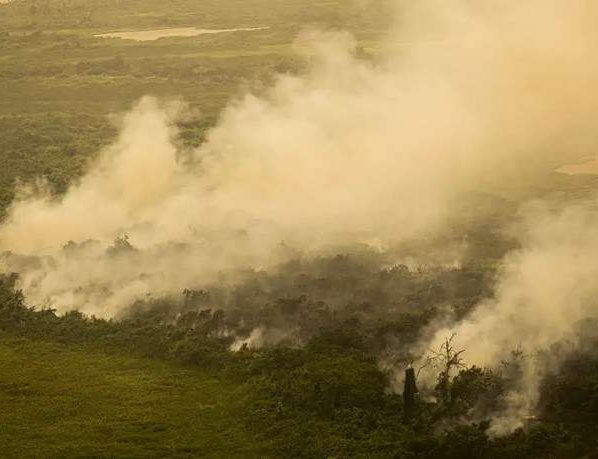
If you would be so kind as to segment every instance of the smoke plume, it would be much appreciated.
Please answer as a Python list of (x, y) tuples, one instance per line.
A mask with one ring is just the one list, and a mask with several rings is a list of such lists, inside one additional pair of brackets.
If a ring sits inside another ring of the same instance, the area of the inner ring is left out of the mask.
[[(468, 1), (427, 0), (418, 2), (397, 1), (397, 23), (372, 59), (359, 58), (357, 42), (346, 32), (307, 31), (298, 38), (296, 48), (311, 65), (303, 75), (280, 75), (270, 90), (233, 99), (196, 152), (176, 151), (176, 121), (185, 115), (185, 105), (144, 98), (122, 120), (121, 134), (115, 143), (101, 152), (92, 168), (59, 199), (42, 193), (24, 195), (14, 203), (0, 230), (1, 268), (21, 273), (21, 286), (30, 303), (110, 317), (137, 299), (175, 291), (214, 280), (220, 272), (246, 266), (266, 268), (284, 259), (279, 242), (307, 252), (341, 244), (366, 243), (379, 247), (442, 230), (461, 197), (472, 191), (490, 191), (508, 181), (519, 181), (592, 153), (596, 147), (598, 62), (594, 55), (598, 37), (598, 4), (582, 0)], [(438, 333), (438, 338), (455, 329), (473, 364), (492, 364), (503, 352), (520, 342), (532, 352), (571, 335), (574, 322), (596, 311), (591, 299), (598, 267), (594, 261), (598, 240), (592, 233), (596, 218), (577, 208), (557, 215), (533, 213), (522, 239), (524, 249), (507, 257), (494, 300), (480, 305), (464, 322)]]
[(523, 247), (505, 258), (494, 298), (481, 304), (466, 318), (455, 325), (438, 329), (427, 345), (435, 349), (447, 336), (455, 334), (457, 347), (465, 349), (464, 357), (467, 362), (481, 366), (496, 367), (515, 349), (519, 349), (528, 357), (523, 360), (523, 380), (518, 388), (508, 395), (507, 410), (494, 420), (493, 430), (498, 434), (522, 425), (524, 418), (533, 414), (545, 363), (561, 356), (555, 354), (552, 359), (539, 358), (538, 353), (552, 349), (558, 344), (564, 342), (573, 347), (579, 344), (577, 334), (581, 320), (598, 316), (597, 287), (595, 280), (598, 273), (598, 237), (595, 230), (598, 223), (598, 212), (588, 206), (576, 206), (558, 211), (550, 210), (537, 205), (528, 210), (520, 229)]

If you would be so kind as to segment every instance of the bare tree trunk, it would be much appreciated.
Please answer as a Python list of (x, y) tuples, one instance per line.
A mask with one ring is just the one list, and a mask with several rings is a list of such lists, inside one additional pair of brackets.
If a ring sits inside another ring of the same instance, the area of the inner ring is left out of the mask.
[(415, 413), (418, 393), (415, 376), (415, 372), (413, 368), (410, 367), (405, 370), (405, 377), (403, 398), (404, 404), (404, 415), (406, 421), (412, 419)]

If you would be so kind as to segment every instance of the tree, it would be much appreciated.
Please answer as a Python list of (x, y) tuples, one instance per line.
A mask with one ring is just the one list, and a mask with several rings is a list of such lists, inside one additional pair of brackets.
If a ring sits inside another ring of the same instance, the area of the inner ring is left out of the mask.
[(109, 255), (117, 255), (125, 253), (135, 252), (137, 250), (133, 246), (129, 241), (129, 237), (126, 233), (124, 235), (116, 238), (113, 245), (106, 250)]
[(452, 370), (466, 367), (461, 356), (465, 350), (456, 350), (453, 343), (456, 333), (453, 333), (451, 336), (445, 339), (437, 350), (431, 349), (429, 351), (431, 355), (427, 357), (426, 361), (423, 366), (419, 369), (418, 374), (424, 367), (431, 366), (441, 369), (438, 378), (438, 386), (441, 392), (443, 401), (447, 404), (450, 404), (452, 399), (451, 394), (450, 374)]

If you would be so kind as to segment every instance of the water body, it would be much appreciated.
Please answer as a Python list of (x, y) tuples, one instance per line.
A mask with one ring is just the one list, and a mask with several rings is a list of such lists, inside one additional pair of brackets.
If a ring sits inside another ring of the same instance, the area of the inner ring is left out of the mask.
[(114, 32), (93, 35), (97, 38), (118, 38), (137, 41), (151, 41), (167, 37), (189, 37), (207, 34), (217, 34), (244, 31), (255, 31), (268, 29), (270, 27), (237, 28), (227, 29), (201, 29), (193, 27), (189, 27), (185, 28), (172, 28), (136, 31)]

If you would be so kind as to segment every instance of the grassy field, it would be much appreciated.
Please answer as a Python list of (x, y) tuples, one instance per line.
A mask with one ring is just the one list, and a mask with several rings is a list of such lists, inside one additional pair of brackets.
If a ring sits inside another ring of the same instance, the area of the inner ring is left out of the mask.
[[(369, 7), (359, 7), (360, 3), (349, 0), (335, 2), (286, 0), (282, 1), (256, 0), (200, 1), (178, 0), (171, 2), (103, 0), (75, 1), (46, 0), (39, 1), (20, 0), (0, 7), (0, 79), (1, 83), (0, 114), (33, 113), (49, 111), (84, 112), (102, 114), (127, 108), (134, 99), (149, 93), (165, 96), (182, 96), (213, 116), (243, 81), (257, 81), (277, 71), (288, 71), (293, 65), (291, 45), (299, 32), (306, 27), (340, 28), (348, 30), (364, 41), (379, 37), (384, 26), (384, 10), (382, 1), (370, 2)], [(146, 42), (138, 42), (113, 38), (94, 38), (96, 34), (113, 31), (140, 30), (168, 27), (192, 27), (222, 29), (240, 27), (267, 27), (263, 30), (183, 37), (174, 37)]]
[(244, 425), (238, 412), (244, 395), (244, 388), (196, 369), (187, 369), (165, 362), (106, 354), (54, 344), (0, 337), (0, 457), (165, 457), (257, 457), (264, 453), (264, 445), (255, 441)]

